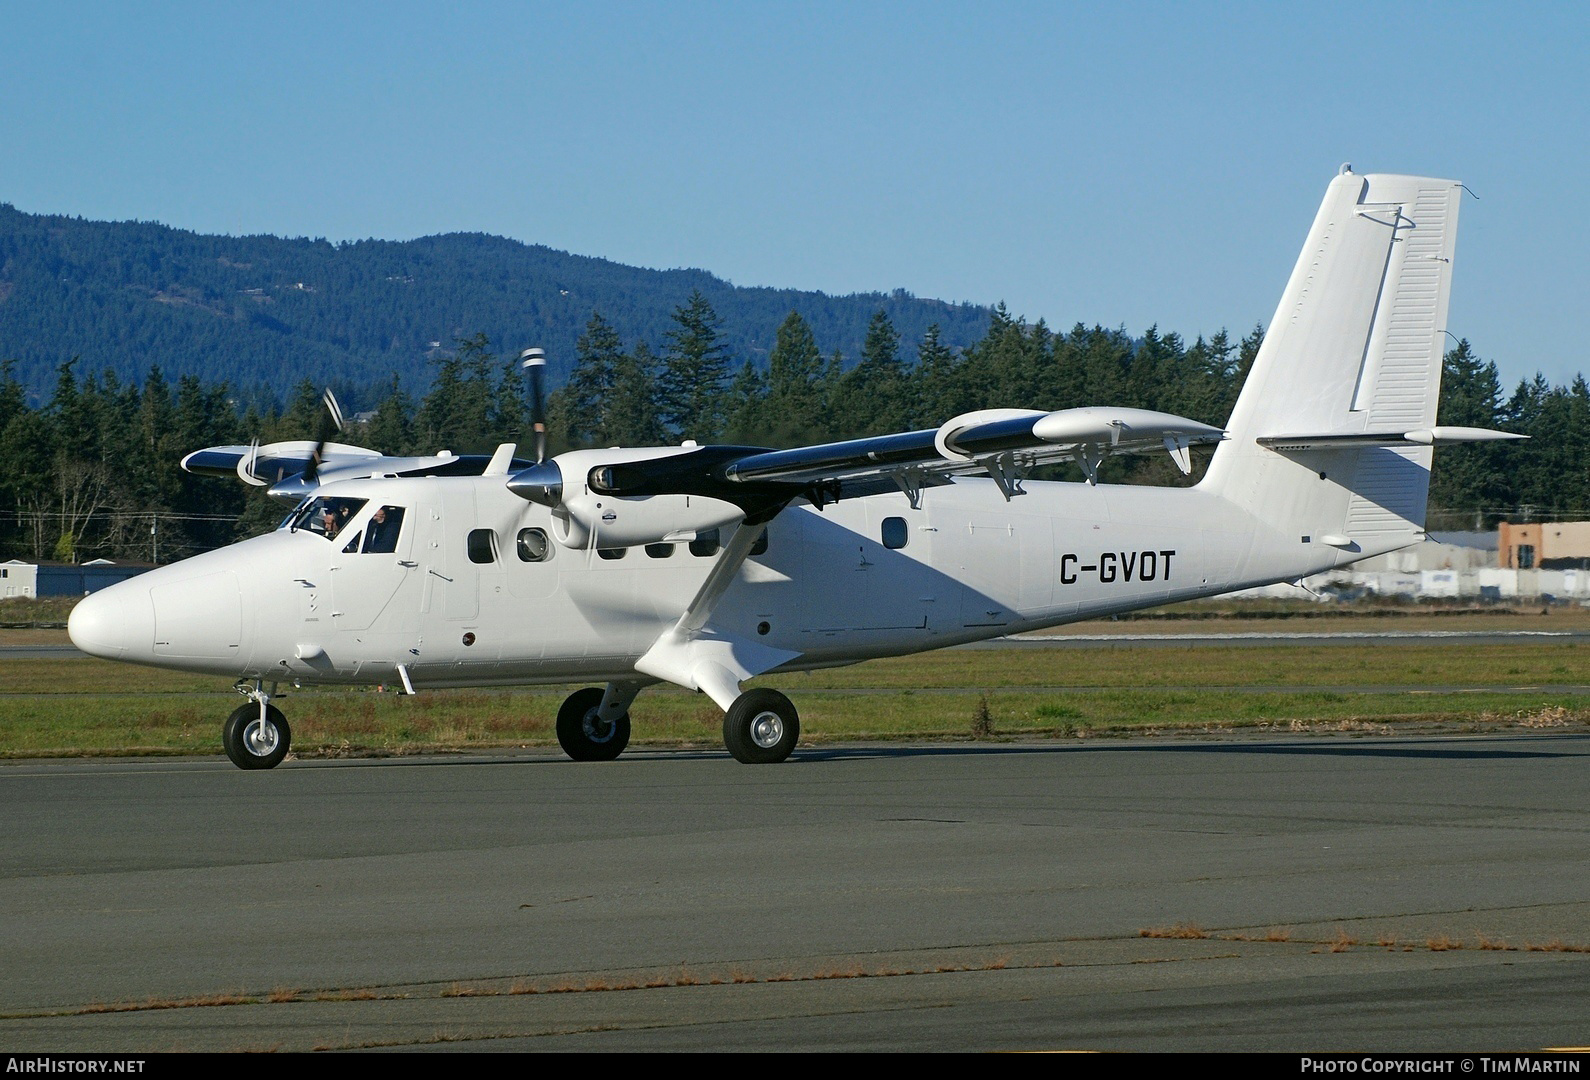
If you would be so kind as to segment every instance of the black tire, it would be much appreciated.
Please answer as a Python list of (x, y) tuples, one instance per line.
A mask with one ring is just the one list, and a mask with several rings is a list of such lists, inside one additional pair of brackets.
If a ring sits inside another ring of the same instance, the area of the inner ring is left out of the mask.
[(224, 722), (222, 736), (223, 746), (228, 757), (239, 768), (250, 770), (271, 769), (280, 764), (288, 754), (291, 742), (291, 730), (282, 712), (273, 705), (265, 706), (265, 724), (263, 730), (260, 723), (261, 711), (258, 703), (248, 703), (235, 710)]
[(557, 738), (567, 756), (576, 761), (610, 761), (616, 759), (627, 746), (630, 736), (630, 719), (627, 711), (610, 725), (601, 723), (598, 711), (605, 692), (601, 688), (592, 687), (579, 690), (569, 696), (559, 710), (556, 725)]
[(793, 704), (785, 695), (770, 689), (753, 689), (740, 695), (725, 715), (723, 729), (725, 746), (738, 762), (749, 764), (771, 764), (784, 761), (794, 749), (799, 739), (799, 717)]

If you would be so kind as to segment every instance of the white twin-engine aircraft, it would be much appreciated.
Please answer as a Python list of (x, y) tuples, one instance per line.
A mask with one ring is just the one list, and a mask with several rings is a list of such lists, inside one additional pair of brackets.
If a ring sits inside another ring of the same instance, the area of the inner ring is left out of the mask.
[[(95, 656), (236, 678), (246, 701), (223, 724), (223, 746), (240, 768), (273, 768), (287, 756), (291, 730), (271, 699), (280, 683), (381, 684), (418, 688), (591, 681), (562, 704), (555, 728), (571, 759), (615, 759), (630, 739), (630, 706), (643, 687), (662, 680), (705, 693), (725, 711), (724, 744), (741, 763), (782, 762), (798, 743), (798, 712), (782, 693), (741, 687), (753, 677), (911, 653), (1314, 574), (1421, 540), (1433, 444), (1514, 437), (1435, 424), (1460, 187), (1450, 180), (1354, 173), (1347, 167), (1332, 181), (1226, 429), (1132, 408), (979, 411), (928, 430), (785, 450), (699, 445), (571, 451), (548, 460), (516, 460), (511, 443), (483, 457), (395, 458), (325, 441), (198, 450), (182, 462), (190, 472), (238, 476), (298, 505), (277, 531), (115, 584), (80, 601), (69, 619), (72, 642)], [(1203, 481), (1187, 489), (1092, 484), (1106, 455), (1166, 450), (1186, 473), (1192, 444), (1218, 443)], [(1034, 465), (1078, 461), (1088, 483), (1025, 481)], [(541, 356), (526, 350), (539, 433)]]

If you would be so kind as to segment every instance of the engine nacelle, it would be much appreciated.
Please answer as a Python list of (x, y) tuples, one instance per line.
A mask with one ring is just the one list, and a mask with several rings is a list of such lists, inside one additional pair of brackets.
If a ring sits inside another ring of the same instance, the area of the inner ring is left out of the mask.
[(605, 496), (590, 494), (567, 500), (553, 512), (553, 537), (562, 545), (576, 549), (629, 547), (655, 543), (691, 540), (698, 533), (737, 523), (744, 518), (744, 511), (730, 503), (700, 496), (673, 494), (635, 497)]
[(626, 485), (625, 467), (632, 463), (693, 453), (696, 447), (666, 447), (635, 450), (627, 449), (572, 451), (520, 472), (508, 481), (509, 489), (524, 498), (552, 508), (553, 537), (559, 544), (573, 549), (616, 548), (693, 539), (697, 533), (735, 524), (743, 519), (746, 511), (727, 501), (691, 494), (618, 494)]

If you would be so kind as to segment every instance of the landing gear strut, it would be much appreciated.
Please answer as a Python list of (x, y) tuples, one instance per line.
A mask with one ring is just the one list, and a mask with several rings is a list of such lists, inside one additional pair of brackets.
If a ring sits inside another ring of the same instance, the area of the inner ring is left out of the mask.
[(228, 758), (239, 768), (251, 770), (274, 768), (286, 758), (291, 742), (291, 731), (283, 713), (269, 702), (269, 696), (257, 683), (253, 689), (240, 691), (251, 700), (232, 712), (223, 725), (222, 742)]
[(731, 754), (738, 762), (749, 764), (770, 764), (784, 761), (794, 749), (799, 737), (799, 718), (793, 703), (784, 695), (774, 690), (759, 688), (742, 693), (733, 703), (725, 715), (723, 726), (724, 743)]
[(605, 689), (594, 687), (581, 689), (570, 695), (560, 708), (556, 723), (556, 731), (560, 745), (566, 754), (575, 761), (610, 761), (618, 757), (626, 747), (630, 737), (628, 706), (638, 691), (615, 685)]

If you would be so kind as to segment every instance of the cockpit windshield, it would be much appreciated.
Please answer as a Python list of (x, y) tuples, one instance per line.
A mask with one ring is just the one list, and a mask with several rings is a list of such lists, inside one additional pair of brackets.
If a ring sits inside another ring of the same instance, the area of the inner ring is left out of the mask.
[(307, 531), (321, 536), (334, 541), (345, 525), (360, 511), (368, 500), (343, 497), (316, 497), (306, 500), (283, 524), (290, 531)]

